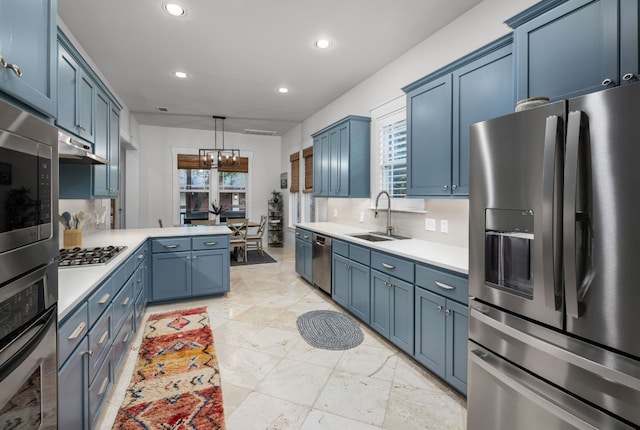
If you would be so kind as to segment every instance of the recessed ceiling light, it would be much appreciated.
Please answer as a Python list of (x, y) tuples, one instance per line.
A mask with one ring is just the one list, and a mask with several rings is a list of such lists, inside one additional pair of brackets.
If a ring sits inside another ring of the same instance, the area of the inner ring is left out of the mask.
[(173, 16), (180, 17), (180, 16), (184, 16), (186, 12), (184, 8), (183, 9), (180, 5), (173, 3), (165, 3), (163, 7), (166, 12)]
[(330, 40), (326, 39), (320, 39), (315, 42), (315, 46), (321, 49), (325, 49), (330, 47), (331, 45), (332, 47), (332, 43)]
[(177, 78), (185, 78), (187, 77), (187, 73), (179, 71), (174, 73)]
[(281, 93), (288, 93), (288, 88), (284, 87), (280, 87), (279, 89), (278, 87), (278, 92)]

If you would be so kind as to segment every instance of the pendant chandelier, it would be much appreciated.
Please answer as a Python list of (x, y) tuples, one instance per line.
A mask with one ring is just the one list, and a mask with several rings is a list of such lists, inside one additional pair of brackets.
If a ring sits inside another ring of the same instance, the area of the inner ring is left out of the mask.
[[(232, 166), (239, 162), (240, 154), (240, 149), (226, 149), (224, 141), (224, 122), (227, 117), (213, 116), (214, 122), (214, 148), (209, 148), (199, 149), (199, 164), (202, 169), (217, 169), (221, 167)], [(218, 122), (221, 121), (221, 147), (218, 147)]]

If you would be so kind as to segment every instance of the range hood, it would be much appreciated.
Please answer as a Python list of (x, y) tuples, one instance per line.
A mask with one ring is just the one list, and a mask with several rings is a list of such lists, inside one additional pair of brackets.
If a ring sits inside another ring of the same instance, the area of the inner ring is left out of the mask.
[(62, 164), (78, 164), (101, 165), (109, 164), (109, 160), (101, 157), (93, 153), (91, 146), (74, 139), (67, 135), (59, 131), (58, 134), (58, 141), (59, 163)]

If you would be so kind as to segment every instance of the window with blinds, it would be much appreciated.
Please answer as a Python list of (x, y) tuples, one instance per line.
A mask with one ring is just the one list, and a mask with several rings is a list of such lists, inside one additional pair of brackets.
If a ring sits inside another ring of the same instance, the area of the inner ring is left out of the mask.
[(391, 197), (402, 198), (406, 197), (407, 181), (407, 143), (406, 118), (383, 125), (379, 129), (379, 142), (380, 190), (385, 190), (389, 193)]

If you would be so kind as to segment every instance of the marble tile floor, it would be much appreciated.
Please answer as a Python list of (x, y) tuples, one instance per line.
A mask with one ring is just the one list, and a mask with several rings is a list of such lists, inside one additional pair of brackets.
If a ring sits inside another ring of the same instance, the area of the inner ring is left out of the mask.
[[(330, 351), (313, 348), (302, 339), (297, 331), (296, 320), (299, 315), (310, 310), (329, 309), (345, 312), (326, 295), (302, 280), (295, 272), (293, 250), (285, 247), (267, 250), (279, 263), (231, 267), (231, 291), (223, 296), (159, 305), (149, 305), (146, 316), (168, 310), (207, 305), (220, 367), (227, 430), (371, 430), (466, 429), (466, 400), (372, 330), (361, 324), (366, 339), (356, 348), (345, 351)], [(97, 428), (106, 430), (111, 428), (130, 380), (142, 334), (139, 329), (136, 339), (117, 373), (118, 377), (100, 417)]]

